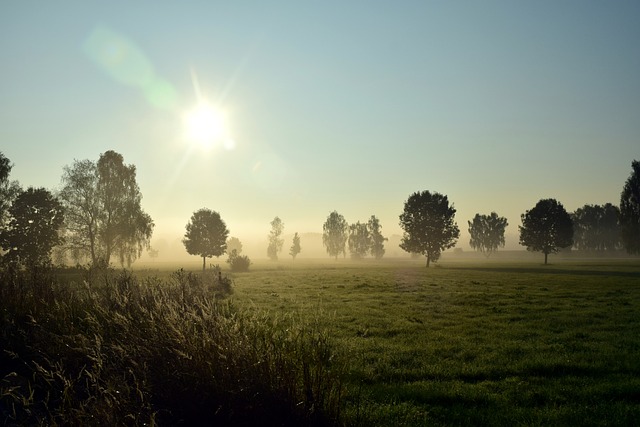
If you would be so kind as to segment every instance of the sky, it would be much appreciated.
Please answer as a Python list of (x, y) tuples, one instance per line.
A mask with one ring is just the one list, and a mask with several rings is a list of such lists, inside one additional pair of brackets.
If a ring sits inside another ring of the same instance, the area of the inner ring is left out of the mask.
[[(257, 2), (239, 1), (127, 2), (2, 0), (0, 6), (0, 149), (14, 164), (11, 177), (23, 185), (59, 189), (63, 168), (83, 159), (97, 160), (107, 149), (121, 153), (126, 163), (135, 165), (144, 209), (155, 220), (154, 244), (179, 243), (192, 212), (204, 207), (220, 212), (232, 235), (263, 248), (274, 216), (282, 218), (286, 234), (320, 232), (329, 213), (336, 209), (350, 223), (378, 216), (385, 235), (401, 234), (398, 218), (409, 195), (424, 190), (446, 194), (457, 210), (456, 220), (461, 231), (458, 247), (469, 250), (468, 222), (477, 213), (495, 212), (508, 218), (507, 249), (518, 249), (519, 216), (543, 198), (556, 198), (571, 212), (586, 204), (619, 203), (621, 188), (631, 172), (631, 160), (640, 158), (640, 5), (638, 1), (321, 1)], [(188, 113), (205, 101), (222, 114), (224, 125), (213, 145), (204, 146), (190, 136)]]

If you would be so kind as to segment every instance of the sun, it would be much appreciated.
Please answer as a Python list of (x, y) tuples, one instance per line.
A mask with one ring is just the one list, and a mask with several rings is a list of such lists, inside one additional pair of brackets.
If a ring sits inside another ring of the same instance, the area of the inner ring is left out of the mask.
[(226, 119), (224, 113), (215, 107), (204, 101), (200, 101), (195, 107), (184, 114), (183, 119), (186, 139), (190, 142), (198, 145), (204, 148), (210, 148), (219, 143), (224, 143), (228, 138), (226, 126)]

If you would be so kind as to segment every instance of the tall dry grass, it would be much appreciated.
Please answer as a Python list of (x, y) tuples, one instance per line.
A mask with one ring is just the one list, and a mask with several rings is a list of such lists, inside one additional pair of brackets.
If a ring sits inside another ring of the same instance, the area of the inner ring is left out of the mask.
[(239, 309), (225, 297), (232, 289), (230, 280), (213, 272), (194, 274), (179, 270), (167, 280), (151, 278), (140, 281), (127, 272), (108, 269), (83, 270), (82, 280), (61, 283), (50, 269), (23, 271), (5, 268), (0, 273), (0, 417), (5, 425), (340, 425), (345, 359), (336, 354), (327, 334), (313, 321), (304, 321), (294, 314), (276, 316), (257, 311)]

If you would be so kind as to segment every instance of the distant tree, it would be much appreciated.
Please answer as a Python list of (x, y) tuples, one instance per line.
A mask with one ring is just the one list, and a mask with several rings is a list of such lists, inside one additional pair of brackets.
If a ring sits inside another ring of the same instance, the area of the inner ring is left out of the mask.
[(503, 217), (499, 217), (494, 211), (489, 215), (484, 215), (476, 214), (472, 221), (468, 221), (469, 231), (471, 238), (469, 243), (471, 247), (483, 253), (488, 257), (500, 247), (505, 247), (505, 230), (508, 225), (507, 219)]
[(301, 251), (300, 238), (300, 237), (296, 231), (293, 238), (293, 242), (291, 247), (289, 253), (293, 258), (294, 261), (296, 257)]
[(585, 205), (577, 210), (571, 215), (574, 227), (574, 238), (573, 236), (574, 247), (579, 250), (601, 251), (621, 249), (620, 228), (618, 221), (620, 214), (619, 208), (607, 202), (604, 206), (598, 205)]
[(621, 194), (620, 209), (620, 215), (621, 235), (623, 244), (628, 253), (633, 254), (640, 254), (640, 162), (635, 160), (632, 163), (632, 173), (626, 181)]
[(204, 208), (195, 212), (186, 226), (186, 232), (184, 236), (183, 243), (188, 253), (192, 255), (198, 255), (202, 257), (203, 261), (203, 272), (206, 267), (206, 258), (210, 258), (214, 256), (218, 257), (225, 253), (227, 248), (226, 243), (229, 232), (224, 221), (220, 217), (219, 213), (208, 209)]
[(348, 225), (343, 216), (336, 211), (331, 212), (323, 226), (323, 244), (325, 247), (328, 254), (336, 259), (340, 253), (346, 256), (346, 246)]
[(243, 246), (240, 240), (236, 237), (230, 237), (227, 241), (227, 253), (230, 254), (235, 250), (237, 254), (238, 255), (242, 253), (242, 248)]
[(556, 253), (562, 248), (570, 247), (573, 243), (573, 223), (570, 216), (566, 211), (562, 204), (554, 199), (542, 199), (537, 203), (535, 207), (521, 215), (522, 222), (522, 226), (519, 226), (520, 234), (520, 244), (527, 247), (527, 250), (534, 251), (543, 252), (545, 256), (545, 266), (547, 263), (548, 254), (552, 253)]
[(8, 211), (11, 205), (21, 190), (17, 181), (10, 181), (9, 178), (12, 167), (10, 160), (0, 151), (0, 230), (8, 219)]
[(141, 207), (142, 196), (136, 181), (136, 166), (124, 164), (122, 155), (113, 151), (108, 151), (100, 155), (97, 164), (89, 160), (74, 161), (73, 167), (64, 167), (62, 182), (63, 187), (59, 196), (65, 208), (67, 243), (71, 251), (86, 251), (95, 265), (99, 260), (109, 263), (113, 254), (117, 254), (122, 265), (129, 265), (142, 254), (143, 249), (148, 249), (154, 226), (152, 219)]
[(232, 249), (234, 250), (229, 251), (229, 256), (226, 263), (229, 263), (231, 270), (235, 272), (244, 272), (248, 271), (251, 263), (250, 259), (246, 256), (239, 255), (236, 249)]
[(270, 259), (274, 261), (278, 259), (278, 253), (281, 252), (284, 243), (284, 239), (281, 237), (284, 229), (284, 225), (281, 219), (276, 216), (270, 224), (272, 227), (268, 237), (269, 245), (268, 244), (267, 254)]
[(7, 251), (7, 259), (31, 267), (51, 263), (50, 255), (53, 247), (61, 242), (59, 230), (63, 223), (63, 208), (61, 204), (50, 192), (43, 188), (35, 189), (31, 187), (19, 194), (9, 209), (10, 219), (8, 225), (0, 234), (0, 240), (2, 248)]
[(154, 259), (158, 258), (159, 254), (159, 250), (155, 249), (151, 247), (149, 247), (148, 251), (147, 251), (150, 258)]
[(419, 253), (427, 257), (426, 265), (427, 269), (432, 261), (437, 261), (442, 251), (454, 246), (459, 236), (459, 229), (454, 220), (456, 209), (449, 205), (447, 196), (434, 192), (424, 191), (414, 193), (405, 201), (404, 210), (400, 217), (400, 225), (404, 231), (400, 247), (410, 253)]
[(370, 249), (371, 255), (377, 259), (381, 259), (385, 253), (384, 242), (389, 240), (381, 234), (381, 229), (382, 227), (378, 218), (374, 215), (372, 215), (367, 223), (371, 239), (371, 245)]
[(349, 226), (348, 247), (352, 258), (359, 259), (365, 257), (370, 250), (372, 245), (372, 241), (367, 224), (358, 222)]

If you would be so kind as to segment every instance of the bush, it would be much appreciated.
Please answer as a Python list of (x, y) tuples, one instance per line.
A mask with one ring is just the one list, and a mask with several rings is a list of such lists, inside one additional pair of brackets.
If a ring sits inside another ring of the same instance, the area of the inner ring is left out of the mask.
[(232, 271), (237, 272), (244, 272), (248, 271), (251, 263), (250, 259), (246, 256), (242, 256), (238, 255), (237, 251), (234, 249), (229, 255), (229, 257), (227, 261), (230, 265)]

